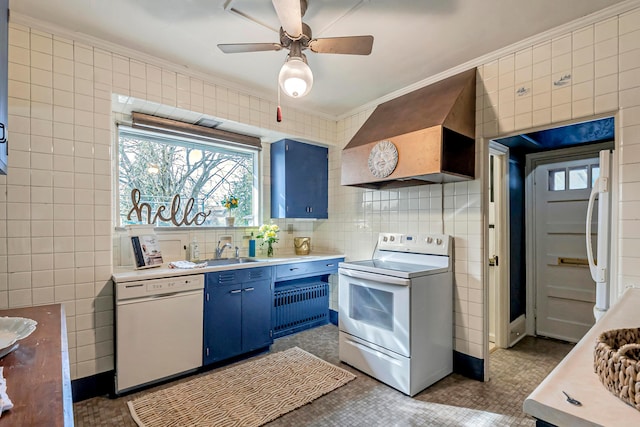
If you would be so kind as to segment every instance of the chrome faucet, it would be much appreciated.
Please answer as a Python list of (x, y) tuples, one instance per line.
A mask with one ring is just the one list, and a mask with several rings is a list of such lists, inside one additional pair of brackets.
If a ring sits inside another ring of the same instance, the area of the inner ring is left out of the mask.
[(220, 246), (221, 242), (222, 241), (218, 241), (218, 244), (216, 249), (215, 250), (215, 259), (220, 259), (223, 251), (224, 251), (224, 249), (228, 247), (231, 248), (232, 246), (229, 242), (225, 243), (222, 247)]

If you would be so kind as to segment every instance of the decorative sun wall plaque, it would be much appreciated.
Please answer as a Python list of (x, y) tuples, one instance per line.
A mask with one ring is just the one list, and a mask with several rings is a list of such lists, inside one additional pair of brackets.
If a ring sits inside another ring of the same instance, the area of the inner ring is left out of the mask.
[(135, 212), (138, 222), (144, 222), (143, 215), (143, 210), (146, 210), (146, 224), (155, 224), (159, 218), (160, 221), (171, 222), (176, 226), (186, 225), (188, 226), (194, 223), (197, 225), (202, 225), (211, 213), (211, 211), (195, 213), (190, 219), (195, 201), (195, 198), (189, 198), (182, 213), (180, 211), (181, 200), (180, 195), (174, 195), (170, 208), (165, 214), (167, 207), (163, 205), (159, 206), (156, 210), (155, 215), (152, 215), (152, 209), (149, 203), (144, 202), (140, 203), (141, 194), (139, 189), (132, 189), (131, 196), (133, 206), (126, 218), (130, 221)]
[(398, 152), (396, 146), (391, 141), (383, 140), (378, 143), (371, 149), (368, 160), (368, 167), (371, 173), (377, 178), (384, 178), (390, 175), (396, 168), (398, 160)]

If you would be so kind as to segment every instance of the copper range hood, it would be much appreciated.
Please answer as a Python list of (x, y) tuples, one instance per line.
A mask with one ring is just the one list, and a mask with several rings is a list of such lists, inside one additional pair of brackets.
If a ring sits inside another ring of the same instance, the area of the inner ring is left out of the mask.
[(475, 168), (475, 93), (476, 70), (472, 69), (379, 105), (342, 151), (341, 185), (380, 189), (435, 183), (451, 182), (474, 179)]

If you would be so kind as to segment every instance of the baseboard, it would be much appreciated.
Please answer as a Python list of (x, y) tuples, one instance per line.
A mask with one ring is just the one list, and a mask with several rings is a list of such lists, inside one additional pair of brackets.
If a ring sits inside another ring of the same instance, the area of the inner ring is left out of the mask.
[(99, 396), (102, 396), (112, 394), (114, 389), (114, 370), (109, 371), (90, 376), (72, 380), (71, 384), (72, 388), (72, 394), (73, 402), (77, 402)]
[(484, 381), (484, 359), (479, 359), (474, 357), (454, 350), (453, 353), (453, 372), (478, 381)]
[(338, 315), (339, 313), (337, 311), (329, 309), (329, 319), (330, 323), (336, 326), (338, 326)]
[(509, 347), (513, 346), (526, 336), (526, 319), (525, 315), (521, 315), (509, 324)]

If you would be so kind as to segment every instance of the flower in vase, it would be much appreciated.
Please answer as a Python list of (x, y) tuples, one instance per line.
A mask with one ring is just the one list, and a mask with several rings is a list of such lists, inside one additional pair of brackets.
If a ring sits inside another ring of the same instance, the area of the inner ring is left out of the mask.
[(259, 227), (258, 232), (257, 238), (263, 240), (259, 243), (262, 245), (267, 244), (267, 256), (273, 256), (273, 247), (272, 245), (278, 241), (278, 234), (277, 234), (280, 230), (279, 226), (275, 224), (264, 224)]
[(226, 196), (226, 197), (222, 199), (221, 204), (223, 206), (228, 210), (230, 215), (232, 213), (233, 209), (236, 209), (239, 205), (239, 201), (237, 197), (236, 197), (232, 194), (231, 194)]

